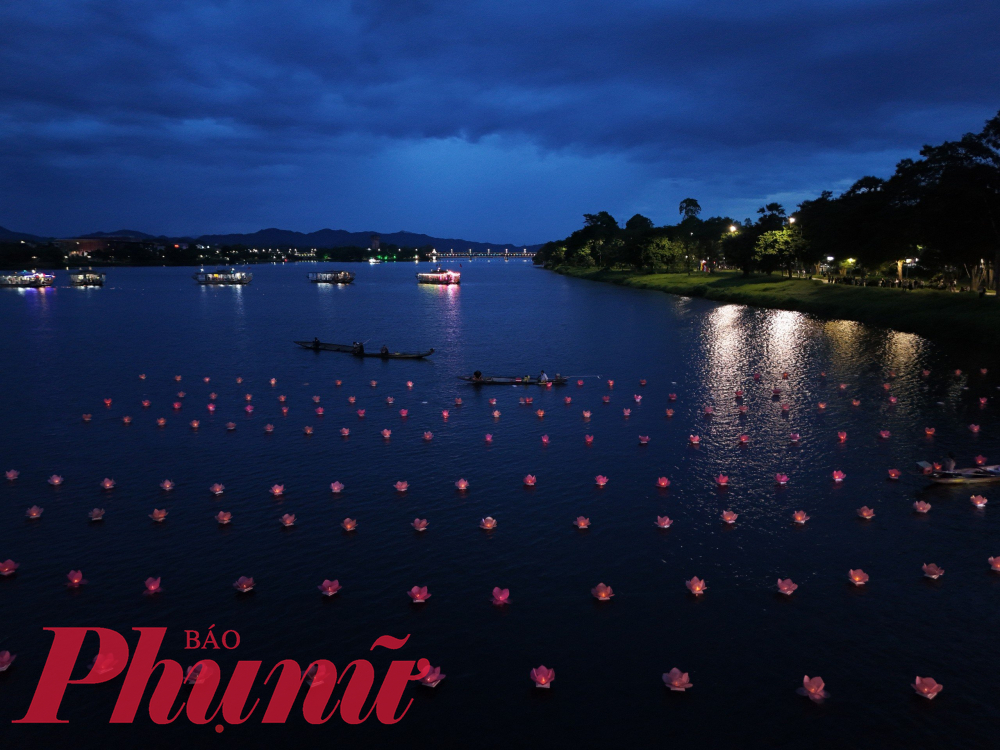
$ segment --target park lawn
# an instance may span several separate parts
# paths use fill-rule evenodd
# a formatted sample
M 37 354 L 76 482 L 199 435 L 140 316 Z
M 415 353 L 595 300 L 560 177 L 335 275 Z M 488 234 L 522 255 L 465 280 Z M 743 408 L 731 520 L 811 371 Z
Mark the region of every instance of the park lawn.
M 958 343 L 1000 347 L 1000 301 L 994 295 L 980 299 L 977 293 L 959 293 L 931 290 L 905 291 L 898 289 L 827 284 L 819 281 L 762 275 L 745 277 L 738 272 L 653 274 L 625 271 L 611 271 L 563 266 L 555 270 L 565 275 L 682 295 L 760 307 L 799 311 L 828 319 L 846 319 L 917 334 L 944 343 Z

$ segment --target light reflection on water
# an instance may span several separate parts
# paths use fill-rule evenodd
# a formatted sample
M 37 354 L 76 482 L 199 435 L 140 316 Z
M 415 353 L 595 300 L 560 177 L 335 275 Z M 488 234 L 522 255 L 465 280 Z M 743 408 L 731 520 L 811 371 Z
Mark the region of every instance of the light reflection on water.
M 247 287 L 200 288 L 185 269 L 109 269 L 108 287 L 78 296 L 61 287 L 41 294 L 0 294 L 0 320 L 19 360 L 2 370 L 0 460 L 23 476 L 0 486 L 0 556 L 23 563 L 16 577 L 0 579 L 1 647 L 19 653 L 17 666 L 0 677 L 7 712 L 22 716 L 48 645 L 39 628 L 56 624 L 239 628 L 242 658 L 361 659 L 376 636 L 412 634 L 407 656 L 427 656 L 449 676 L 434 692 L 415 692 L 411 713 L 395 728 L 364 724 L 353 737 L 385 747 L 415 735 L 504 747 L 543 734 L 579 744 L 618 741 L 625 730 L 644 748 L 669 735 L 684 744 L 778 747 L 806 737 L 836 736 L 860 745 L 876 731 L 887 746 L 964 740 L 984 747 L 999 712 L 986 700 L 995 680 L 988 633 L 1000 590 L 984 559 L 998 553 L 996 513 L 971 510 L 965 489 L 928 488 L 912 464 L 953 451 L 965 462 L 978 453 L 1000 457 L 993 403 L 997 380 L 976 357 L 952 357 L 918 337 L 788 312 L 759 310 L 567 279 L 520 263 L 464 263 L 462 287 L 417 286 L 412 263 L 357 267 L 357 282 L 345 287 L 309 284 L 304 266 L 259 266 Z M 584 378 L 584 387 L 471 389 L 454 378 L 468 372 L 534 373 L 543 368 Z M 429 361 L 383 361 L 299 350 L 290 341 L 313 338 L 401 350 L 438 349 Z M 121 736 L 107 730 L 108 694 L 78 689 L 64 711 L 97 745 Z M 274 735 L 230 726 L 225 733 L 250 745 L 318 739 L 322 729 L 291 725 Z M 835 699 L 819 708 L 793 694 L 803 673 L 822 674 Z M 205 742 L 202 730 L 179 723 L 142 734 L 143 743 Z M 685 696 L 665 695 L 658 675 L 674 666 L 690 671 L 697 688 Z M 910 698 L 908 684 L 920 672 L 948 685 L 932 706 Z M 541 662 L 556 667 L 558 679 L 548 697 L 531 690 L 526 672 Z M 69 568 L 83 568 L 91 585 L 71 597 L 60 583 Z M 403 592 L 414 584 L 430 586 L 434 597 L 422 610 L 409 605 Z M 235 598 L 230 583 L 244 573 L 260 582 L 253 597 Z M 336 576 L 346 588 L 331 602 L 318 597 L 315 585 Z M 503 612 L 488 603 L 493 585 L 510 586 L 513 603 Z M 146 575 L 163 575 L 165 595 L 151 599 L 140 595 Z M 588 591 L 600 580 L 616 589 L 612 604 L 593 603 Z M 708 580 L 709 593 L 693 601 L 682 585 L 693 574 Z M 873 577 L 864 590 L 846 584 L 846 570 L 860 566 Z M 935 585 L 921 579 L 920 564 L 934 561 L 948 571 Z M 791 577 L 802 587 L 789 599 L 773 591 L 776 577 Z M 86 512 L 96 504 L 109 510 L 104 524 L 86 524 Z M 47 509 L 41 522 L 25 522 L 24 509 L 35 502 Z M 220 529 L 210 518 L 221 508 L 235 513 L 232 526 Z M 359 533 L 346 536 L 337 525 L 347 515 L 360 519 Z M 15 741 L 45 736 L 0 722 Z M 430 531 L 417 536 L 408 525 L 414 517 L 430 518 Z M 275 519 L 286 511 L 301 519 L 294 529 L 282 530 Z M 862 522 L 854 513 L 863 503 L 877 509 L 876 519 Z M 925 518 L 909 507 L 919 497 L 935 506 Z M 477 528 L 487 513 L 501 522 L 493 534 Z M 153 506 L 171 511 L 163 525 L 148 521 Z M 119 482 L 112 494 L 96 489 L 104 475 Z M 740 513 L 735 527 L 719 522 L 725 508 Z M 277 502 L 265 490 L 284 482 L 287 495 Z M 804 527 L 790 523 L 799 508 L 813 517 Z M 570 525 L 578 514 L 592 518 L 585 533 Z M 664 513 L 676 521 L 666 532 L 652 525 Z M 44 483 L 53 471 L 67 478 L 58 490 Z M 228 488 L 220 500 L 205 489 L 218 480 Z M 179 389 L 188 394 L 179 413 L 169 407 Z M 482 732 L 503 716 L 503 737 Z M 168 496 L 156 486 L 168 476 L 178 484 Z M 205 409 L 210 390 L 219 393 L 215 415 Z M 735 389 L 743 388 L 747 415 L 739 415 Z M 390 489 L 398 478 L 411 482 L 405 496 Z M 334 478 L 348 486 L 340 497 L 327 490 Z M 829 480 L 835 467 L 849 475 L 843 486 Z M 254 394 L 252 417 L 242 411 L 246 392 Z M 890 466 L 905 471 L 900 482 L 885 479 Z M 520 483 L 529 471 L 540 478 L 533 490 Z M 713 485 L 720 471 L 731 478 L 728 490 Z M 279 413 L 278 394 L 288 395 L 289 416 Z M 603 490 L 593 485 L 598 472 L 612 478 Z M 466 494 L 453 488 L 459 476 L 472 483 Z M 668 491 L 653 486 L 658 475 L 672 479 Z M 186 659 L 173 642 L 162 656 Z M 785 488 L 773 482 L 779 470 L 792 478 Z M 580 717 L 609 716 L 614 722 L 581 722 Z

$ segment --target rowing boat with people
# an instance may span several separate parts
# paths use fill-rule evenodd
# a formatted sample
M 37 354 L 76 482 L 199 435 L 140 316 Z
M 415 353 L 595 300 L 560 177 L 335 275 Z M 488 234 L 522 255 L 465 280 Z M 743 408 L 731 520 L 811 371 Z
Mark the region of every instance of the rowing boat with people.
M 537 377 L 491 376 L 481 376 L 477 378 L 473 375 L 466 376 L 458 376 L 458 379 L 474 385 L 540 385 L 545 386 L 550 385 L 564 385 L 568 383 L 569 378 L 561 376 L 541 380 Z
M 346 353 L 361 357 L 387 359 L 422 359 L 434 353 L 433 348 L 423 352 L 387 352 L 358 350 L 354 345 L 347 345 L 314 341 L 294 341 L 294 343 L 306 349 L 317 351 L 332 351 Z
M 962 484 L 1000 482 L 1000 465 L 979 466 L 970 468 L 956 469 L 949 471 L 926 462 L 922 461 L 917 464 L 931 482 L 942 484 Z

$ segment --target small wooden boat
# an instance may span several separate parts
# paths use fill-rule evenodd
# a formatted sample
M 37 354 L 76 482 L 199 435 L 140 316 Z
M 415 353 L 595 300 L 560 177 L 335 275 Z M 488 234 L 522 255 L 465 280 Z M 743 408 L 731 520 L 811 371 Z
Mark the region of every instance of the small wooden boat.
M 103 286 L 106 279 L 106 275 L 102 273 L 98 273 L 90 271 L 75 271 L 70 273 L 70 281 L 73 286 Z
M 194 274 L 192 278 L 202 285 L 242 285 L 250 283 L 253 278 L 252 273 L 240 271 L 231 268 L 229 269 L 217 269 L 211 272 L 207 272 L 203 270 Z
M 0 286 L 6 286 L 22 288 L 35 288 L 48 287 L 52 286 L 55 280 L 55 275 L 34 271 L 24 271 L 14 274 L 0 276 Z
M 309 281 L 313 283 L 348 284 L 352 283 L 355 278 L 355 274 L 349 271 L 335 270 L 334 271 L 318 272 L 313 272 L 308 274 Z
M 458 376 L 458 379 L 474 385 L 506 385 L 510 386 L 519 385 L 540 385 L 545 386 L 549 384 L 558 385 L 564 385 L 568 383 L 569 378 L 562 376 L 553 377 L 543 382 L 536 377 L 493 376 L 482 376 L 478 378 L 472 375 L 468 376 Z
M 306 349 L 317 351 L 333 351 L 351 354 L 360 357 L 387 359 L 422 359 L 433 354 L 435 350 L 432 348 L 424 352 L 394 352 L 382 353 L 378 351 L 364 351 L 360 353 L 355 352 L 353 345 L 346 345 L 314 341 L 295 341 L 294 343 Z
M 956 469 L 952 471 L 938 470 L 932 464 L 922 461 L 916 463 L 931 482 L 942 484 L 963 484 L 996 482 L 1000 481 L 1000 465 L 979 466 L 970 468 Z
M 455 271 L 445 270 L 439 266 L 434 272 L 416 273 L 416 277 L 419 284 L 439 284 L 448 285 L 461 283 L 461 274 Z

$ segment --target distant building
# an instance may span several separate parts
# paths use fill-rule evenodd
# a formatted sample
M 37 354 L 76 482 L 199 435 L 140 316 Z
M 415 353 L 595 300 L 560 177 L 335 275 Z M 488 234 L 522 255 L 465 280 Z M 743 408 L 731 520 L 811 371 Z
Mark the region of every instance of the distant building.
M 370 249 L 375 252 L 379 251 L 380 245 L 380 238 L 378 234 L 372 234 L 370 237 Z

